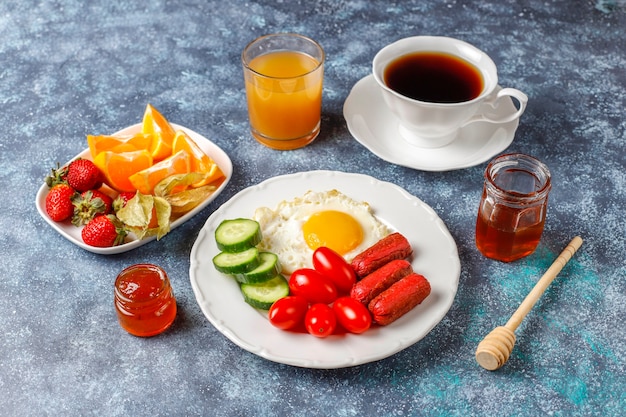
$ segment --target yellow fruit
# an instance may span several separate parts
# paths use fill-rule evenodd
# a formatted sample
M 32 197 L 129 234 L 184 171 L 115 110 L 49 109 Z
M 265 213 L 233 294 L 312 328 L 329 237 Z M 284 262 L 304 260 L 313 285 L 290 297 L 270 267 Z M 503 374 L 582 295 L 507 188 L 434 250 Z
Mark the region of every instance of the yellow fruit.
M 151 135 L 153 140 L 150 148 L 154 161 L 159 161 L 165 159 L 173 154 L 171 147 L 175 132 L 174 130 L 165 117 L 155 109 L 152 105 L 148 104 L 145 110 L 142 123 L 142 133 Z
M 146 150 L 150 148 L 153 139 L 151 135 L 140 132 L 135 134 L 127 140 L 127 144 L 131 145 L 141 150 L 145 149 Z
M 164 133 L 164 139 L 170 144 L 175 134 L 175 132 L 165 117 L 149 103 L 145 110 L 142 122 L 142 133 L 151 134 L 159 132 Z
M 104 151 L 99 153 L 94 159 L 94 163 L 102 172 L 104 176 L 104 182 L 113 189 L 119 192 L 134 192 L 137 188 L 130 182 L 129 177 L 136 173 L 152 166 L 152 158 L 150 154 L 147 150 L 139 150 L 135 151 L 118 153 L 111 151 Z
M 107 151 L 112 151 L 117 153 L 133 151 L 145 149 L 149 150 L 152 140 L 151 135 L 140 133 L 130 136 L 89 135 L 87 135 L 87 141 L 92 159 L 95 159 L 100 152 Z
M 171 175 L 188 173 L 190 168 L 190 155 L 185 151 L 181 151 L 153 165 L 135 173 L 128 178 L 133 187 L 143 194 L 152 194 L 154 187 L 162 180 Z
M 126 143 L 122 143 L 122 144 L 117 145 L 109 149 L 111 152 L 118 153 L 130 152 L 134 151 L 141 150 L 130 144 Z
M 205 178 L 201 181 L 193 184 L 193 187 L 199 187 L 210 183 L 224 176 L 222 172 L 215 162 L 183 131 L 179 129 L 176 133 L 173 140 L 172 151 L 174 153 L 184 150 L 189 154 L 191 159 L 190 164 L 190 172 L 197 172 L 205 174 Z
M 161 133 L 153 133 L 153 139 L 150 151 L 154 161 L 157 162 L 161 161 L 173 154 L 171 145 L 165 142 L 162 138 Z
M 176 132 L 164 116 L 155 109 L 152 105 L 148 104 L 145 110 L 141 126 L 141 132 L 131 135 L 122 136 L 104 135 L 88 135 L 87 140 L 92 158 L 105 177 L 105 182 L 112 188 L 118 191 L 138 191 L 145 195 L 155 194 L 155 185 L 161 183 L 158 188 L 167 190 L 167 194 L 174 194 L 192 188 L 196 189 L 214 183 L 225 176 L 214 161 L 183 131 Z M 169 177 L 169 183 L 160 182 Z

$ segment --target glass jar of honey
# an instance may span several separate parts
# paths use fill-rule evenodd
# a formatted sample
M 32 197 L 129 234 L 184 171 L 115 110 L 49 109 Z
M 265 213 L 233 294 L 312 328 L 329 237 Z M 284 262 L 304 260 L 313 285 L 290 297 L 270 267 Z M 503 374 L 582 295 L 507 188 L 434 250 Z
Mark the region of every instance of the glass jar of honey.
M 129 333 L 136 336 L 147 337 L 157 335 L 168 329 L 176 317 L 177 309 L 176 302 L 167 273 L 161 267 L 151 264 L 137 264 L 128 267 L 121 271 L 115 280 L 114 295 L 114 302 L 120 325 Z
M 485 170 L 482 196 L 479 206 L 476 227 L 476 245 L 480 252 L 486 257 L 506 262 L 510 262 L 531 254 L 536 248 L 543 232 L 546 216 L 548 196 L 551 186 L 551 175 L 546 165 L 533 157 L 519 153 L 502 155 L 491 161 Z

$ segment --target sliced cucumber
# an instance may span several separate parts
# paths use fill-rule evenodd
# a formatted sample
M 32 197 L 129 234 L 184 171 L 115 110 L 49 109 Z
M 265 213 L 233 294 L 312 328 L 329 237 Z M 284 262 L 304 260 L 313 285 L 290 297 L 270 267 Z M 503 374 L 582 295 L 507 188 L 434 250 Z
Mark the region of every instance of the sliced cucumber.
M 270 252 L 259 252 L 260 263 L 256 268 L 244 273 L 234 275 L 237 281 L 241 283 L 254 284 L 267 281 L 278 275 L 281 271 L 281 267 L 277 255 Z
M 224 252 L 240 252 L 257 245 L 262 240 L 262 233 L 259 223 L 251 219 L 240 218 L 222 221 L 215 231 L 215 238 L 218 248 Z
M 231 253 L 229 252 L 221 252 L 213 258 L 213 264 L 218 271 L 227 274 L 240 274 L 252 270 L 257 267 L 260 263 L 259 251 L 255 246 L 244 251 Z
M 258 309 L 269 310 L 273 303 L 279 299 L 289 295 L 289 286 L 285 278 L 281 275 L 278 275 L 273 278 L 265 282 L 254 284 L 242 284 L 240 286 L 245 302 Z

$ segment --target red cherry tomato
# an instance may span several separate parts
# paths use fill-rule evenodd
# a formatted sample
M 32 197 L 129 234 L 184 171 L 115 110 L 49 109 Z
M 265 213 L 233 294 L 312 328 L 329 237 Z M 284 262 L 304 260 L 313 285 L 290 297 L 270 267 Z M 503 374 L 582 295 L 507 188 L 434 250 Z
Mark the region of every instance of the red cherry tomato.
M 289 286 L 291 294 L 302 296 L 311 304 L 319 303 L 328 304 L 332 303 L 337 297 L 337 289 L 329 278 L 314 269 L 307 268 L 303 268 L 295 271 L 290 275 Z
M 333 309 L 326 304 L 319 303 L 311 306 L 305 316 L 305 326 L 308 332 L 314 336 L 320 338 L 325 338 L 334 332 L 337 322 Z
M 293 328 L 303 322 L 306 313 L 308 309 L 308 302 L 304 297 L 298 296 L 287 296 L 274 302 L 270 308 L 268 316 L 271 324 L 278 328 L 285 330 Z
M 370 328 L 372 321 L 371 315 L 368 309 L 359 301 L 348 296 L 337 298 L 334 303 L 332 308 L 339 323 L 349 332 L 359 334 L 364 332 Z
M 316 270 L 330 278 L 340 293 L 349 293 L 352 287 L 357 282 L 356 273 L 350 264 L 346 262 L 342 256 L 330 248 L 324 247 L 320 247 L 314 251 L 312 258 L 313 265 Z

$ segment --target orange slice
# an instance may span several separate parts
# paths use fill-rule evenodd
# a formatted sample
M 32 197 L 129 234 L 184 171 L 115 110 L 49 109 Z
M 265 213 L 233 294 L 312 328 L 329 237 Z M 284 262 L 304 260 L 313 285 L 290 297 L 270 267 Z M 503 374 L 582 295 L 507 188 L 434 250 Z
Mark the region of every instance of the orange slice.
M 165 140 L 170 144 L 175 134 L 175 131 L 164 116 L 150 104 L 148 104 L 145 110 L 142 123 L 142 133 L 150 134 L 162 132 Z
M 130 152 L 134 151 L 141 150 L 132 145 L 128 143 L 122 143 L 116 146 L 115 146 L 110 149 L 109 150 L 115 153 L 119 153 Z
M 89 135 L 87 135 L 87 140 L 91 155 L 93 160 L 100 152 L 107 151 L 112 151 L 117 153 L 135 151 L 145 149 L 149 149 L 152 141 L 151 135 L 140 133 L 130 136 Z
M 139 150 L 137 151 L 117 153 L 112 151 L 104 151 L 99 153 L 94 159 L 94 163 L 102 172 L 105 178 L 105 183 L 119 192 L 134 192 L 137 188 L 130 182 L 129 177 L 138 172 L 148 168 L 152 165 L 152 158 L 150 154 L 147 150 Z
M 141 132 L 142 133 L 137 133 L 131 137 L 127 140 L 127 144 L 133 145 L 138 149 L 149 149 L 153 140 L 152 135 Z
M 152 194 L 154 187 L 162 180 L 169 176 L 177 174 L 185 174 L 189 172 L 190 166 L 190 155 L 185 151 L 181 150 L 173 155 L 153 165 L 135 173 L 128 178 L 134 188 L 144 194 Z
M 204 180 L 194 184 L 193 187 L 199 187 L 210 183 L 224 176 L 224 175 L 216 163 L 183 131 L 179 129 L 176 133 L 173 140 L 172 151 L 174 153 L 184 150 L 191 156 L 190 167 L 190 172 L 198 172 L 206 175 Z
M 162 138 L 161 133 L 154 133 L 153 136 L 152 147 L 151 145 L 150 151 L 154 161 L 157 162 L 161 161 L 173 154 L 171 145 L 167 143 Z
M 142 123 L 142 133 L 151 135 L 153 139 L 153 142 L 150 149 L 154 160 L 159 161 L 171 156 L 173 152 L 171 148 L 175 132 L 171 125 L 163 115 L 155 109 L 152 105 L 148 104 L 145 110 Z

